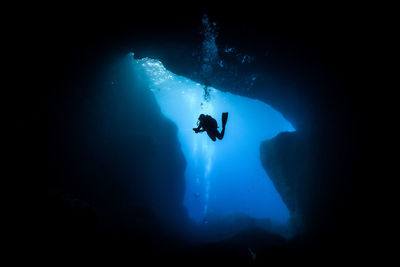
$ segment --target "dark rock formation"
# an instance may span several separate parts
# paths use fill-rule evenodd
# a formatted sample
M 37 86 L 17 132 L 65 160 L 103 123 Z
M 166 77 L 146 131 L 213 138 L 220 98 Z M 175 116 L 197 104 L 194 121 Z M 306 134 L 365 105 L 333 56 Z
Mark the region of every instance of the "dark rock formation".
M 311 240 L 319 240 L 313 244 L 323 244 L 333 246 L 343 238 L 351 239 L 360 243 L 363 227 L 360 213 L 367 208 L 365 200 L 366 198 L 364 189 L 368 182 L 368 176 L 357 170 L 362 163 L 360 155 L 363 150 L 355 139 L 350 143 L 351 139 L 346 142 L 339 130 L 334 133 L 316 131 L 308 136 L 301 132 L 281 133 L 274 138 L 263 142 L 260 147 L 260 155 L 263 166 L 291 213 L 290 227 L 294 236 L 306 236 Z M 362 182 L 358 182 L 361 175 L 365 178 Z
M 116 242 L 119 247 L 140 245 L 141 249 L 137 253 L 148 250 L 169 239 L 178 240 L 185 232 L 185 226 L 189 225 L 186 210 L 183 205 L 185 160 L 179 146 L 176 126 L 162 115 L 152 93 L 137 77 L 130 61 L 117 55 L 109 63 L 102 55 L 93 52 L 81 55 L 84 60 L 68 73 L 69 77 L 64 77 L 61 82 L 52 84 L 55 89 L 44 96 L 39 120 L 28 130 L 34 134 L 24 139 L 24 143 L 32 141 L 26 148 L 36 146 L 34 150 L 26 150 L 35 169 L 20 170 L 20 174 L 30 178 L 32 174 L 38 177 L 34 181 L 36 193 L 29 201 L 35 219 L 32 233 L 40 236 L 47 248 L 63 250 L 79 247 L 108 247 L 113 250 L 108 244 Z M 32 221 L 32 217 L 27 216 L 26 221 Z M 97 65 L 97 61 L 102 61 L 102 65 Z
M 300 234 L 304 229 L 304 212 L 306 204 L 303 193 L 309 182 L 309 179 L 312 175 L 312 169 L 313 163 L 310 149 L 304 139 L 302 141 L 297 132 L 285 132 L 272 139 L 263 142 L 260 147 L 260 156 L 262 164 L 280 195 L 288 208 L 291 215 L 290 227 L 294 234 Z

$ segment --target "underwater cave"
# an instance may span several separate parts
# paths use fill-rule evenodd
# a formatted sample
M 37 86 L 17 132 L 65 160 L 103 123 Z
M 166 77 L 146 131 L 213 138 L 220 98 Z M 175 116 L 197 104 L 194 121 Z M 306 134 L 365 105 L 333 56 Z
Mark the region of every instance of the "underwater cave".
M 370 156 L 370 117 L 363 110 L 373 102 L 363 100 L 366 90 L 360 81 L 368 81 L 361 65 L 368 54 L 365 41 L 356 42 L 362 20 L 353 19 L 355 12 L 351 12 L 351 22 L 336 13 L 324 21 L 295 10 L 295 16 L 273 15 L 275 9 L 253 8 L 247 9 L 237 4 L 237 13 L 228 13 L 225 5 L 221 10 L 196 9 L 171 12 L 164 9 L 154 13 L 153 6 L 144 12 L 135 6 L 125 15 L 110 12 L 96 20 L 71 16 L 53 16 L 37 27 L 21 43 L 26 51 L 26 40 L 42 40 L 29 47 L 35 63 L 41 63 L 34 75 L 36 79 L 13 79 L 15 83 L 26 80 L 31 84 L 23 87 L 24 95 L 17 89 L 17 106 L 16 164 L 12 171 L 31 182 L 18 187 L 28 191 L 26 219 L 21 220 L 21 229 L 28 229 L 34 236 L 32 246 L 45 257 L 55 255 L 57 261 L 81 252 L 102 262 L 102 256 L 113 255 L 113 261 L 123 255 L 130 261 L 166 260 L 189 262 L 256 262 L 270 264 L 273 257 L 279 265 L 286 259 L 298 264 L 301 257 L 310 259 L 324 251 L 331 258 L 339 255 L 338 249 L 347 248 L 352 253 L 357 245 L 368 244 L 371 228 L 366 222 L 371 221 L 370 205 L 365 205 L 372 192 L 363 187 L 370 171 L 362 155 Z M 223 140 L 212 141 L 206 133 L 194 133 L 200 114 L 212 115 L 221 130 L 223 112 L 229 113 Z M 370 27 L 366 27 L 368 40 L 371 40 Z M 37 240 L 45 244 L 42 249 Z
M 279 112 L 263 102 L 219 90 L 212 87 L 208 88 L 208 98 L 204 98 L 204 86 L 185 77 L 177 75 L 167 70 L 159 60 L 147 58 L 135 59 L 134 54 L 130 53 L 134 71 L 141 73 L 143 78 L 141 82 L 147 83 L 155 98 L 164 116 L 175 123 L 178 129 L 178 137 L 182 151 L 186 159 L 184 204 L 187 210 L 190 219 L 201 224 L 215 223 L 227 216 L 242 215 L 257 219 L 265 219 L 281 225 L 286 226 L 290 216 L 289 211 L 261 164 L 260 155 L 260 146 L 261 142 L 272 138 L 281 132 L 291 132 L 296 130 Z M 230 112 L 224 139 L 214 142 L 205 134 L 194 134 L 193 129 L 200 114 L 207 114 L 217 119 L 218 124 L 221 129 L 221 112 Z

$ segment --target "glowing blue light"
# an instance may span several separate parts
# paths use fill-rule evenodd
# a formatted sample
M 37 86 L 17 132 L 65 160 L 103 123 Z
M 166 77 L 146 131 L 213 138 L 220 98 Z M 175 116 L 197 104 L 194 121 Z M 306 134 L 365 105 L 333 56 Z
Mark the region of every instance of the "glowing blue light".
M 186 187 L 184 202 L 190 217 L 197 222 L 202 222 L 205 218 L 216 217 L 238 213 L 246 214 L 256 218 L 268 218 L 285 224 L 289 217 L 289 212 L 261 164 L 259 152 L 260 142 L 272 138 L 282 131 L 294 131 L 293 126 L 278 112 L 263 102 L 223 92 L 211 87 L 210 91 L 211 99 L 208 103 L 203 101 L 203 86 L 184 77 L 176 75 L 167 70 L 160 61 L 147 58 L 137 60 L 133 59 L 133 64 L 147 76 L 147 82 L 157 101 L 163 114 L 178 126 L 178 136 L 187 164 L 185 173 Z M 197 118 L 201 113 L 208 114 L 216 119 L 221 128 L 221 112 L 229 112 L 225 136 L 222 140 L 213 141 L 204 133 L 195 134 L 192 128 L 196 127 Z

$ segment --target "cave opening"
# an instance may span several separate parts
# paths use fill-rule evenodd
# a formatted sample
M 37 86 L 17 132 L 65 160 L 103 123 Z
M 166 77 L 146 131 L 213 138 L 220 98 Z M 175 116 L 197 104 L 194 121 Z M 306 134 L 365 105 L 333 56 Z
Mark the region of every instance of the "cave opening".
M 208 99 L 204 99 L 204 86 L 185 77 L 177 75 L 167 70 L 159 60 L 147 58 L 135 59 L 132 52 L 130 56 L 135 70 L 143 73 L 148 87 L 153 93 L 163 115 L 176 124 L 182 151 L 186 160 L 184 205 L 188 212 L 189 218 L 198 224 L 205 224 L 222 220 L 228 216 L 241 215 L 257 219 L 265 219 L 286 226 L 290 216 L 289 211 L 261 164 L 259 147 L 261 142 L 274 137 L 281 132 L 291 132 L 295 130 L 291 123 L 284 118 L 282 114 L 263 102 L 219 90 L 208 86 Z M 196 134 L 192 130 L 196 125 L 198 117 L 201 113 L 210 115 L 217 120 L 220 131 L 221 129 L 221 112 L 230 112 L 224 139 L 213 142 L 206 133 Z

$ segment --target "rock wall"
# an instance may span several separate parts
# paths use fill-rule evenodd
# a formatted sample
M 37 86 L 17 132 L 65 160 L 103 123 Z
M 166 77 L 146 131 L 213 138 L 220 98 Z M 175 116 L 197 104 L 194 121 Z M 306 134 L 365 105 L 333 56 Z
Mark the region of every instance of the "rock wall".
M 262 164 L 267 173 L 289 210 L 291 215 L 289 226 L 293 234 L 301 234 L 304 230 L 304 216 L 306 201 L 304 198 L 304 189 L 307 188 L 307 184 L 312 174 L 312 166 L 313 164 L 310 151 L 305 140 L 302 140 L 296 132 L 284 132 L 272 139 L 262 142 L 260 146 L 260 156 Z
M 53 244 L 69 244 L 84 240 L 92 244 L 97 242 L 108 246 L 111 239 L 120 244 L 130 243 L 130 247 L 139 242 L 145 251 L 146 245 L 152 246 L 160 240 L 166 240 L 171 236 L 176 239 L 183 235 L 188 224 L 186 210 L 183 205 L 185 160 L 179 145 L 176 126 L 162 115 L 153 96 L 146 86 L 138 77 L 127 57 L 104 65 L 109 67 L 103 68 L 89 61 L 76 72 L 72 83 L 67 81 L 58 87 L 54 85 L 56 91 L 46 99 L 41 123 L 35 127 L 40 133 L 39 142 L 42 146 L 34 161 L 42 163 L 38 170 L 43 174 L 40 182 L 45 182 L 44 188 L 46 197 L 37 203 L 41 233 Z M 87 72 L 79 73 L 83 69 L 92 69 Z

